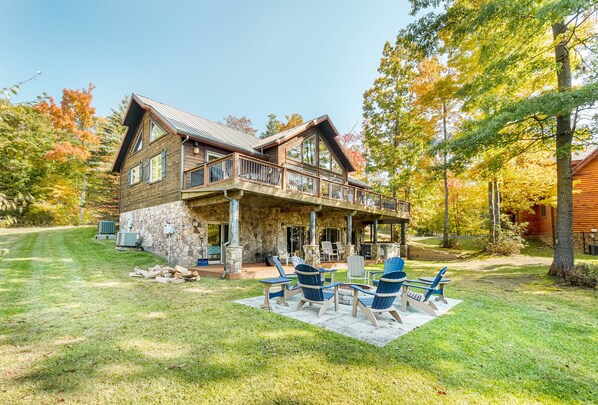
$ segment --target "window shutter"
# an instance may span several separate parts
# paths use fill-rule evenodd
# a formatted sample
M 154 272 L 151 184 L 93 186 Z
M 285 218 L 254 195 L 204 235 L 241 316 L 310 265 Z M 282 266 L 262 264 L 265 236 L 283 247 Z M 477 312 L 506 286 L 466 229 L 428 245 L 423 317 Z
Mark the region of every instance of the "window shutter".
M 145 171 L 145 175 L 146 183 L 149 183 L 150 181 L 150 160 L 147 160 L 146 163 Z
M 166 173 L 166 153 L 164 149 L 162 152 L 162 178 L 164 178 Z
M 129 168 L 128 173 L 128 184 L 131 185 L 131 171 Z
M 139 167 L 139 180 L 143 179 L 143 164 L 140 160 Z

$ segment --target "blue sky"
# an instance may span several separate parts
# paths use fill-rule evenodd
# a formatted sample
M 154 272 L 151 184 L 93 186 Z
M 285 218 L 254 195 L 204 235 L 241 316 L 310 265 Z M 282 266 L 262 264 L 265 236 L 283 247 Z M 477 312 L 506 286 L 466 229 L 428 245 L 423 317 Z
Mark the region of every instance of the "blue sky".
M 27 78 L 40 69 L 43 75 L 23 88 L 16 101 L 32 100 L 43 91 L 59 99 L 62 88 L 83 88 L 90 82 L 95 84 L 94 103 L 100 115 L 108 114 L 124 95 L 133 92 L 144 95 L 212 120 L 220 120 L 228 114 L 248 116 L 261 131 L 269 113 L 275 113 L 280 117 L 297 111 L 307 119 L 328 113 L 340 132 L 347 131 L 361 121 L 362 93 L 373 83 L 385 40 L 393 41 L 399 29 L 411 21 L 408 3 L 402 0 L 350 1 L 195 1 L 55 1 L 0 0 L 0 88 Z

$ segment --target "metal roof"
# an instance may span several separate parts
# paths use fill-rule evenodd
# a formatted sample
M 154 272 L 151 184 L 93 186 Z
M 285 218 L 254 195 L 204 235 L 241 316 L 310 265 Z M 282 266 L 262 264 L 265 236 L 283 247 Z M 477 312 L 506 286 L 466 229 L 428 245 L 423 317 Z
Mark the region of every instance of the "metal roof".
M 178 133 L 184 135 L 188 135 L 196 139 L 231 147 L 235 149 L 241 149 L 251 153 L 255 153 L 253 147 L 257 139 L 254 135 L 244 133 L 226 126 L 178 109 L 165 104 L 137 94 L 132 95 L 143 107 L 149 107 L 157 114 Z
M 358 186 L 364 188 L 371 189 L 371 186 L 370 186 L 366 183 L 352 176 L 348 176 L 348 183 L 351 185 Z

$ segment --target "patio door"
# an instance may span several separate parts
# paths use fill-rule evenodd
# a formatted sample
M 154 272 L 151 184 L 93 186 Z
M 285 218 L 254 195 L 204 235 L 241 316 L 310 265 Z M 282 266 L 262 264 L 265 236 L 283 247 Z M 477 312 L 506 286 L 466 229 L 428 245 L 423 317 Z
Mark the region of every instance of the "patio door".
M 219 264 L 224 262 L 225 251 L 225 247 L 229 239 L 229 223 L 208 223 L 208 237 L 207 256 L 210 264 Z
M 304 241 L 305 227 L 295 226 L 287 226 L 287 253 L 298 256 L 303 257 L 303 249 Z

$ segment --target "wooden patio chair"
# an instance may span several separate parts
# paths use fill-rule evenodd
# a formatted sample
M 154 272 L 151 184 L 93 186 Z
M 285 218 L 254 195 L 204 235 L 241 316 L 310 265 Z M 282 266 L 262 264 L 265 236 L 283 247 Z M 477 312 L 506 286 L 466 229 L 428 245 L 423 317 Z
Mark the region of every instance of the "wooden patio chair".
M 341 260 L 344 258 L 345 252 L 344 246 L 342 242 L 338 241 L 340 242 L 335 242 L 336 250 L 339 256 L 339 260 Z
M 305 264 L 300 264 L 296 267 L 296 271 L 299 281 L 297 285 L 302 289 L 303 294 L 295 310 L 300 310 L 305 303 L 322 305 L 317 316 L 324 314 L 333 301 L 335 306 L 335 311 L 338 311 L 338 287 L 343 283 L 337 282 L 326 285 L 323 283 L 320 272 L 312 266 Z M 323 290 L 333 289 L 333 292 Z
M 367 284 L 368 278 L 365 267 L 365 260 L 363 256 L 358 256 L 354 255 L 347 258 L 347 279 L 350 284 L 354 279 L 363 280 L 363 283 Z
M 405 264 L 404 260 L 399 257 L 393 257 L 385 259 L 384 264 L 383 271 L 370 271 L 370 275 L 372 275 L 372 282 L 374 286 L 378 285 L 379 281 L 380 280 L 376 280 L 376 275 L 381 274 L 383 275 L 391 272 L 398 271 L 403 271 Z
M 324 260 L 331 261 L 333 257 L 336 257 L 336 260 L 339 260 L 339 257 L 338 252 L 333 249 L 332 244 L 330 241 L 322 241 L 321 243 L 322 251 L 322 255 L 324 259 Z
M 440 270 L 437 275 L 431 283 L 415 280 L 406 280 L 407 282 L 403 284 L 402 301 L 402 310 L 406 311 L 408 305 L 412 305 L 435 317 L 438 316 L 438 307 L 430 300 L 433 295 L 443 293 L 439 287 L 442 276 L 446 273 L 447 269 L 446 267 Z M 424 291 L 423 293 L 419 293 L 412 290 L 413 289 L 420 289 Z
M 378 313 L 388 312 L 398 323 L 403 323 L 396 308 L 393 306 L 396 297 L 400 295 L 400 291 L 404 281 L 406 280 L 406 274 L 401 271 L 397 271 L 388 273 L 382 276 L 379 281 L 378 286 L 375 292 L 369 291 L 355 285 L 350 285 L 354 292 L 353 301 L 353 307 L 352 316 L 356 317 L 358 308 L 363 312 L 373 325 L 374 327 L 378 326 L 375 314 Z M 368 297 L 359 297 L 359 293 L 363 293 L 368 295 Z
M 297 278 L 295 274 L 287 275 L 279 259 L 270 256 L 268 259 L 276 268 L 281 278 L 288 278 L 290 279 Z M 296 285 L 292 285 L 292 284 L 288 282 L 286 290 L 286 298 L 288 298 L 300 293 L 301 293 L 301 288 Z

